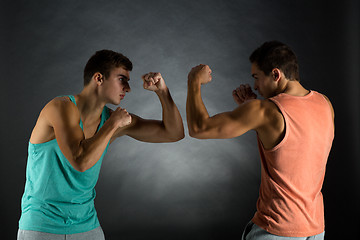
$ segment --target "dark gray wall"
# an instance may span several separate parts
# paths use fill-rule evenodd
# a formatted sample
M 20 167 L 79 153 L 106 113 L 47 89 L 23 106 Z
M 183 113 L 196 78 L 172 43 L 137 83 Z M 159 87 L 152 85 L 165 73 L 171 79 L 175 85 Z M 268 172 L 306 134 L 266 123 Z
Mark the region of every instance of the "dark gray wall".
M 131 79 L 132 91 L 120 105 L 145 118 L 161 119 L 161 106 L 155 94 L 142 89 L 140 76 L 149 71 L 161 71 L 185 121 L 185 111 L 187 74 L 191 67 L 200 63 L 209 64 L 213 71 L 213 81 L 203 88 L 204 101 L 211 115 L 236 108 L 230 92 L 241 83 L 253 84 L 250 75 L 249 54 L 264 41 L 276 39 L 289 44 L 298 55 L 303 86 L 325 93 L 332 101 L 336 114 L 336 137 L 329 159 L 323 191 L 325 199 L 326 239 L 352 239 L 358 228 L 360 168 L 359 159 L 359 7 L 358 1 L 289 1 L 285 0 L 221 1 L 169 1 L 164 0 L 148 1 L 92 1 L 2 1 L 0 5 L 1 21 L 1 57 L 1 157 L 0 180 L 1 194 L 0 203 L 2 223 L 0 233 L 8 239 L 15 239 L 20 211 L 20 201 L 24 186 L 28 140 L 40 110 L 49 100 L 58 95 L 78 93 L 82 88 L 82 70 L 88 58 L 98 49 L 111 49 L 127 55 L 134 63 Z M 241 137 L 225 140 L 196 140 L 189 137 L 186 129 L 186 138 L 174 144 L 151 144 L 138 142 L 128 137 L 122 137 L 111 146 L 104 162 L 97 188 L 96 205 L 100 221 L 108 239 L 239 239 L 244 226 L 254 214 L 260 179 L 260 166 L 254 132 L 250 132 Z

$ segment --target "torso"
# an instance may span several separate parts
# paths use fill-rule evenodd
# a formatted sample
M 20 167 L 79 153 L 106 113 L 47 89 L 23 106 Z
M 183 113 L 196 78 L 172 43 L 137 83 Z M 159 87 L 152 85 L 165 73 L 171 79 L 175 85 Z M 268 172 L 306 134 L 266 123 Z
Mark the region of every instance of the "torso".
M 334 134 L 333 123 L 333 112 L 329 99 L 312 90 L 309 95 L 297 96 L 292 94 L 282 93 L 269 99 L 278 109 L 285 120 L 287 126 L 283 130 L 285 134 L 278 143 L 270 147 L 264 145 L 258 134 L 259 153 L 261 160 L 261 181 L 259 198 L 257 202 L 257 212 L 252 220 L 256 224 L 272 234 L 291 237 L 304 237 L 318 234 L 324 231 L 324 225 L 323 200 L 321 192 L 327 160 L 331 147 Z M 271 122 L 267 122 L 267 127 L 272 126 Z M 271 118 L 277 114 L 270 114 Z

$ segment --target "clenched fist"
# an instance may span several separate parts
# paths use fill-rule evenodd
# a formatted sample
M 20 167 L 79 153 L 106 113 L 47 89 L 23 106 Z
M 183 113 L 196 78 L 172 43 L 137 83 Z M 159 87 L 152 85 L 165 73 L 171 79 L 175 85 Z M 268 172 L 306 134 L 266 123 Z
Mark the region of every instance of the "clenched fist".
M 257 97 L 257 96 L 252 90 L 249 84 L 243 85 L 245 84 L 241 84 L 240 87 L 236 88 L 232 93 L 234 99 L 237 104 L 240 105 L 249 100 L 256 99 Z
M 202 84 L 205 84 L 211 81 L 212 79 L 211 73 L 213 73 L 208 65 L 201 64 L 192 68 L 188 75 L 188 80 L 191 81 L 198 81 Z
M 142 76 L 143 81 L 143 85 L 144 89 L 152 91 L 164 90 L 166 89 L 166 85 L 160 73 L 156 72 L 151 72 Z
M 119 107 L 114 111 L 112 112 L 110 117 L 115 123 L 117 128 L 123 127 L 128 125 L 132 122 L 132 118 L 130 114 L 125 110 L 127 109 L 123 109 Z

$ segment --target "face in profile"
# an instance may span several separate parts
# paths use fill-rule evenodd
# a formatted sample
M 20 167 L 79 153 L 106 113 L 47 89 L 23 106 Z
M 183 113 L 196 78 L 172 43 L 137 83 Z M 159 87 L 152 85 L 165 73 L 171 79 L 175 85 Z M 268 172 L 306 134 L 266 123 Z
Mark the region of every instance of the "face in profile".
M 130 75 L 129 71 L 125 69 L 122 67 L 116 67 L 118 68 L 113 68 L 110 72 L 109 76 L 106 79 L 104 76 L 104 81 L 102 85 L 102 90 L 104 94 L 104 96 L 107 100 L 107 102 L 115 105 L 119 105 L 121 101 L 125 97 L 126 93 L 131 91 L 130 84 L 129 86 Z
M 276 82 L 273 77 L 271 73 L 267 76 L 263 71 L 259 69 L 258 65 L 256 63 L 252 63 L 251 68 L 251 74 L 254 79 L 254 88 L 260 95 L 266 99 L 272 97 L 276 95 L 276 86 L 277 88 Z

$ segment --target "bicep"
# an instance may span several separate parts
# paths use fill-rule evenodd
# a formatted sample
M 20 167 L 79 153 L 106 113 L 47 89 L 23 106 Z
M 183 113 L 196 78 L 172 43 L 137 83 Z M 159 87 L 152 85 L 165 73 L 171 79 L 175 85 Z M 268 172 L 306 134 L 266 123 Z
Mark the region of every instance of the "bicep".
M 205 120 L 201 128 L 196 134 L 192 134 L 197 138 L 204 139 L 213 139 L 232 138 L 237 137 L 251 130 L 256 130 L 262 125 L 264 120 L 263 116 L 264 116 L 263 112 L 258 102 L 254 102 L 241 105 L 233 111 L 217 114 Z
M 164 123 L 158 120 L 144 119 L 136 115 L 131 114 L 132 118 L 132 123 L 124 128 L 120 128 L 116 131 L 112 140 L 123 135 L 127 135 L 137 140 L 145 142 L 151 142 L 155 143 L 162 142 L 167 142 L 167 134 L 165 130 Z
M 48 105 L 45 114 L 48 121 L 50 125 L 54 129 L 55 137 L 61 150 L 64 155 L 68 160 L 72 160 L 77 151 L 81 141 L 84 139 L 84 133 L 79 125 L 80 117 L 75 105 L 74 106 L 70 103 L 58 101 L 54 101 Z

